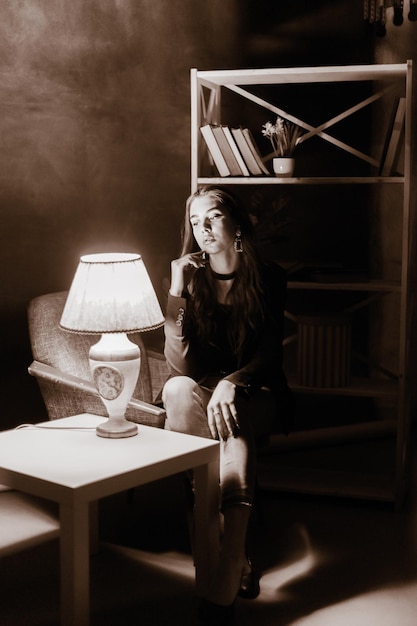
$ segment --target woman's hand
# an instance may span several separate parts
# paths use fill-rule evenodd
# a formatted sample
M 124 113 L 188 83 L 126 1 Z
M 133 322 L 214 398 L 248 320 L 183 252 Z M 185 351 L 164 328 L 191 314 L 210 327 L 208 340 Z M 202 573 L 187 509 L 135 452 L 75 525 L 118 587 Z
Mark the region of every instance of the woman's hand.
M 199 252 L 187 254 L 182 257 L 171 262 L 171 279 L 170 294 L 173 296 L 180 297 L 197 269 L 206 265 L 207 261 L 205 257 L 205 253 L 202 251 Z
M 230 436 L 235 436 L 237 428 L 239 430 L 239 424 L 237 412 L 235 405 L 236 385 L 226 380 L 221 380 L 216 387 L 208 404 L 207 408 L 208 424 L 213 438 L 226 440 Z

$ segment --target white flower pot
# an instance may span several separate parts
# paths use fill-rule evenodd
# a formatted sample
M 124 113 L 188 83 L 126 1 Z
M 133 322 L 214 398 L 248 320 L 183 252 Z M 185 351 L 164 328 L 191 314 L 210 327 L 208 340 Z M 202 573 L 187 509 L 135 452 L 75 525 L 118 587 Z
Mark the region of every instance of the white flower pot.
M 272 162 L 273 164 L 273 171 L 277 177 L 291 177 L 294 171 L 295 163 L 295 159 L 290 157 L 275 157 Z

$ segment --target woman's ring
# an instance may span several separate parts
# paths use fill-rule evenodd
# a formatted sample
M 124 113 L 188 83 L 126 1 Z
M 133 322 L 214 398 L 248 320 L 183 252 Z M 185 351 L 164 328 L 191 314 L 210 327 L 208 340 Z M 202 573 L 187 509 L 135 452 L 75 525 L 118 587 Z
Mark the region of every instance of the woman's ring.
M 213 415 L 220 415 L 221 414 L 220 411 L 217 411 L 213 412 Z

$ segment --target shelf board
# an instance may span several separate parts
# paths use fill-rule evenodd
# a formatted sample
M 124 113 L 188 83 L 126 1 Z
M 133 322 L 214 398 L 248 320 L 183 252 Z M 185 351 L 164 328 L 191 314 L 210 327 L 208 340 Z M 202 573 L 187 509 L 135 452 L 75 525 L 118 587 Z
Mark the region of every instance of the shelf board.
M 257 476 L 260 489 L 266 491 L 273 491 L 299 493 L 315 495 L 321 495 L 371 500 L 383 502 L 395 502 L 394 480 L 391 476 L 378 474 L 364 474 L 363 472 L 331 471 L 312 468 L 305 468 L 276 466 L 265 464 L 260 460 L 258 464 L 258 471 Z
M 378 292 L 401 292 L 401 285 L 399 281 L 368 280 L 356 281 L 329 282 L 321 281 L 295 281 L 289 280 L 287 285 L 288 289 L 323 290 L 355 291 Z
M 259 451 L 260 457 L 264 458 L 268 456 L 275 455 L 279 452 L 287 452 L 292 449 L 296 451 L 328 446 L 343 445 L 354 442 L 391 437 L 395 437 L 397 430 L 397 421 L 386 419 L 366 422 L 328 426 L 291 431 L 289 435 L 274 433 L 269 436 L 269 440 L 267 446 Z
M 378 398 L 395 399 L 398 392 L 398 382 L 394 380 L 386 378 L 382 379 L 368 378 L 353 378 L 349 385 L 342 387 L 309 387 L 298 384 L 294 379 L 293 381 L 290 376 L 288 382 L 290 387 L 294 392 L 315 395 L 348 396 Z
M 224 177 L 198 177 L 197 184 L 234 185 L 263 185 L 267 184 L 274 185 L 312 185 L 367 184 L 404 184 L 405 180 L 404 176 L 387 176 L 383 177 L 377 176 L 371 176 L 323 177 L 276 177 L 271 175 L 258 177 L 256 176 Z
M 302 82 L 311 83 L 345 81 L 380 80 L 405 78 L 407 71 L 407 63 L 399 64 L 359 65 L 344 66 L 277 68 L 254 69 L 199 71 L 197 73 L 200 83 L 210 87 L 214 85 L 220 86 L 232 84 L 241 85 L 282 84 L 297 84 Z

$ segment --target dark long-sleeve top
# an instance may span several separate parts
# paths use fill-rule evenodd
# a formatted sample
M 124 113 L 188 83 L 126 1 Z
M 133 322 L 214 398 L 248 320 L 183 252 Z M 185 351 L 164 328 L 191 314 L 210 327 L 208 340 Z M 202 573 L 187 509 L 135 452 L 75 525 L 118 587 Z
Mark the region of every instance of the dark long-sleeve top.
M 262 273 L 263 297 L 266 304 L 266 316 L 256 329 L 248 327 L 243 347 L 238 351 L 234 350 L 228 329 L 232 321 L 230 306 L 219 304 L 211 314 L 215 330 L 209 341 L 201 341 L 195 333 L 192 296 L 180 297 L 168 296 L 165 325 L 165 355 L 172 374 L 189 376 L 201 384 L 207 384 L 211 380 L 217 381 L 223 378 L 235 384 L 239 390 L 250 396 L 258 390 L 265 387 L 269 389 L 277 396 L 287 397 L 288 389 L 282 366 L 283 317 L 286 291 L 286 275 L 283 269 L 276 265 L 264 267 Z

